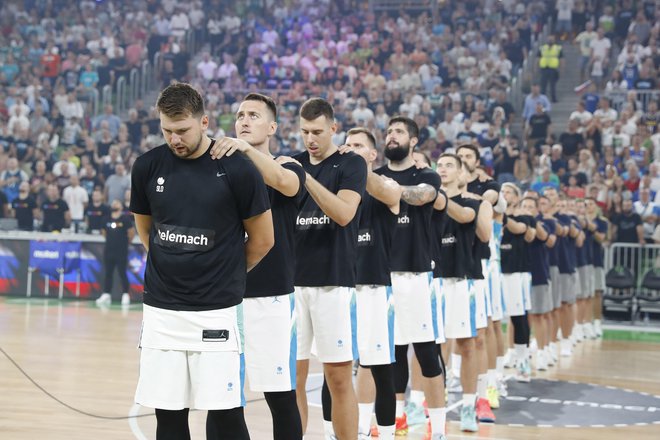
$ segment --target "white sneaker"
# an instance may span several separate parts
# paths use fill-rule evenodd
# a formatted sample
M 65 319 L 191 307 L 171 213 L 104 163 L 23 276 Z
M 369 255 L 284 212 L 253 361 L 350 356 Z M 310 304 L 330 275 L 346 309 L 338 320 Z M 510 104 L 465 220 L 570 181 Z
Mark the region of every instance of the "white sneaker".
M 102 295 L 95 301 L 97 306 L 106 306 L 111 304 L 111 295 L 108 293 L 102 293 Z
M 449 379 L 449 380 L 447 384 L 447 391 L 451 393 L 462 393 L 463 391 L 461 382 L 459 377 L 453 376 Z
M 596 319 L 595 321 L 594 319 L 594 330 L 597 338 L 601 338 L 603 335 L 602 324 L 600 319 Z
M 562 339 L 560 342 L 561 351 L 560 352 L 561 357 L 570 357 L 572 354 L 572 347 L 573 349 L 572 343 L 570 339 Z
M 529 383 L 531 379 L 531 370 L 528 359 L 524 359 L 519 362 L 519 364 L 517 368 L 517 372 L 516 379 L 518 382 Z
M 590 338 L 590 340 L 595 339 L 595 333 L 593 328 L 593 324 L 590 322 L 586 322 L 583 327 L 585 340 Z
M 536 367 L 537 371 L 546 371 L 548 368 L 548 363 L 546 359 L 546 354 L 545 350 L 538 350 L 537 353 L 536 363 Z
M 585 338 L 584 331 L 584 324 L 577 324 L 575 328 L 574 335 L 575 333 L 575 339 L 577 343 L 581 343 Z
M 130 305 L 131 301 L 130 299 L 130 295 L 128 293 L 124 293 L 122 294 L 121 305 L 124 306 Z
M 553 355 L 551 346 L 547 345 L 544 350 L 544 357 L 546 361 L 546 365 L 549 366 L 553 366 L 557 363 L 556 362 Z

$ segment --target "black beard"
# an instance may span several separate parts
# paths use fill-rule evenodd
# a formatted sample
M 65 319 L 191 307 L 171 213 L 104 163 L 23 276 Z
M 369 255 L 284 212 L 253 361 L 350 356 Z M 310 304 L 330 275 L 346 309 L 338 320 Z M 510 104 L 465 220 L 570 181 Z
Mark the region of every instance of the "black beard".
M 385 157 L 391 161 L 395 162 L 399 162 L 404 160 L 409 154 L 409 146 L 399 146 L 393 147 L 386 147 L 384 153 Z

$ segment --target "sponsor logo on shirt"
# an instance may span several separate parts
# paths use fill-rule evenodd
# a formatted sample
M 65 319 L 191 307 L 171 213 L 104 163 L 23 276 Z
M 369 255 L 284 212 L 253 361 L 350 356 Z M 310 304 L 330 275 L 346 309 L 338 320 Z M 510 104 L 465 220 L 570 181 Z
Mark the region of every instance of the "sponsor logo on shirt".
M 371 246 L 372 244 L 372 237 L 371 233 L 369 229 L 364 229 L 359 231 L 357 238 L 358 246 Z
M 442 238 L 441 243 L 443 245 L 448 245 L 455 244 L 456 242 L 456 237 L 452 235 L 450 235 Z
M 326 215 L 318 211 L 314 211 L 316 212 L 300 213 L 296 220 L 296 229 L 300 230 L 315 229 L 323 229 L 332 224 L 331 219 Z
M 409 225 L 411 222 L 410 218 L 407 214 L 403 214 L 397 217 L 397 224 L 400 225 Z
M 165 247 L 184 250 L 196 250 L 200 251 L 212 249 L 214 242 L 215 231 L 203 229 L 182 227 L 173 225 L 155 224 L 155 232 L 154 243 Z
M 165 179 L 162 177 L 158 177 L 157 181 L 156 190 L 157 192 L 161 193 L 164 191 L 164 187 Z

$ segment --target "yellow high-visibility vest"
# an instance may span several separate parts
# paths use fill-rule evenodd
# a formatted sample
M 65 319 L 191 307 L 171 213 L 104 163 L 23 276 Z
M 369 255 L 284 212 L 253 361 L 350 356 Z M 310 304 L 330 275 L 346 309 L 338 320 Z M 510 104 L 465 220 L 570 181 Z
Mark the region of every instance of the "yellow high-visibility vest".
M 559 68 L 560 62 L 560 58 L 561 46 L 556 44 L 552 45 L 545 44 L 540 48 L 541 56 L 539 63 L 539 67 L 544 68 L 551 68 L 555 69 Z

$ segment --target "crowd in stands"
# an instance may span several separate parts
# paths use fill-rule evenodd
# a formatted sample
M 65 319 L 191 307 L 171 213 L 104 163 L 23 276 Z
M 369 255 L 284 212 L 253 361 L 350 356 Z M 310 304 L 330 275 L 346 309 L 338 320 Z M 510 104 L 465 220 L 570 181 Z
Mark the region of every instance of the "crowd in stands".
M 337 121 L 336 144 L 342 144 L 347 130 L 358 125 L 368 127 L 382 144 L 388 118 L 399 113 L 413 118 L 420 127 L 419 150 L 432 161 L 461 142 L 479 142 L 484 168 L 501 182 L 514 181 L 531 190 L 554 185 L 573 197 L 595 197 L 606 215 L 621 214 L 626 200 L 644 204 L 647 189 L 651 204 L 660 190 L 660 143 L 657 98 L 640 91 L 657 90 L 659 15 L 654 2 L 572 0 L 540 1 L 446 0 L 434 15 L 427 11 L 371 12 L 366 1 L 276 0 L 241 2 L 214 0 L 186 2 L 174 0 L 125 2 L 53 0 L 3 4 L 0 14 L 0 186 L 6 199 L 4 216 L 20 193 L 21 182 L 26 181 L 38 212 L 52 199 L 67 197 L 72 220 L 81 221 L 80 200 L 92 200 L 95 188 L 105 203 L 125 197 L 132 162 L 141 153 L 161 143 L 157 116 L 149 105 L 137 100 L 127 115 L 117 115 L 108 104 L 99 116 L 91 117 L 90 96 L 105 85 L 113 85 L 119 77 L 160 51 L 159 80 L 163 87 L 173 81 L 189 81 L 204 93 L 212 136 L 232 135 L 236 105 L 249 90 L 263 90 L 279 104 L 278 130 L 271 149 L 276 154 L 291 154 L 304 149 L 297 125 L 297 110 L 309 96 L 323 96 L 334 105 Z M 561 40 L 579 45 L 583 78 L 561 78 L 576 83 L 592 80 L 564 130 L 550 119 L 551 104 L 535 84 L 518 115 L 506 92 L 550 17 Z M 188 52 L 185 35 L 192 31 L 203 50 L 197 54 Z M 655 224 L 656 211 L 643 220 Z M 522 121 L 522 135 L 513 130 Z

